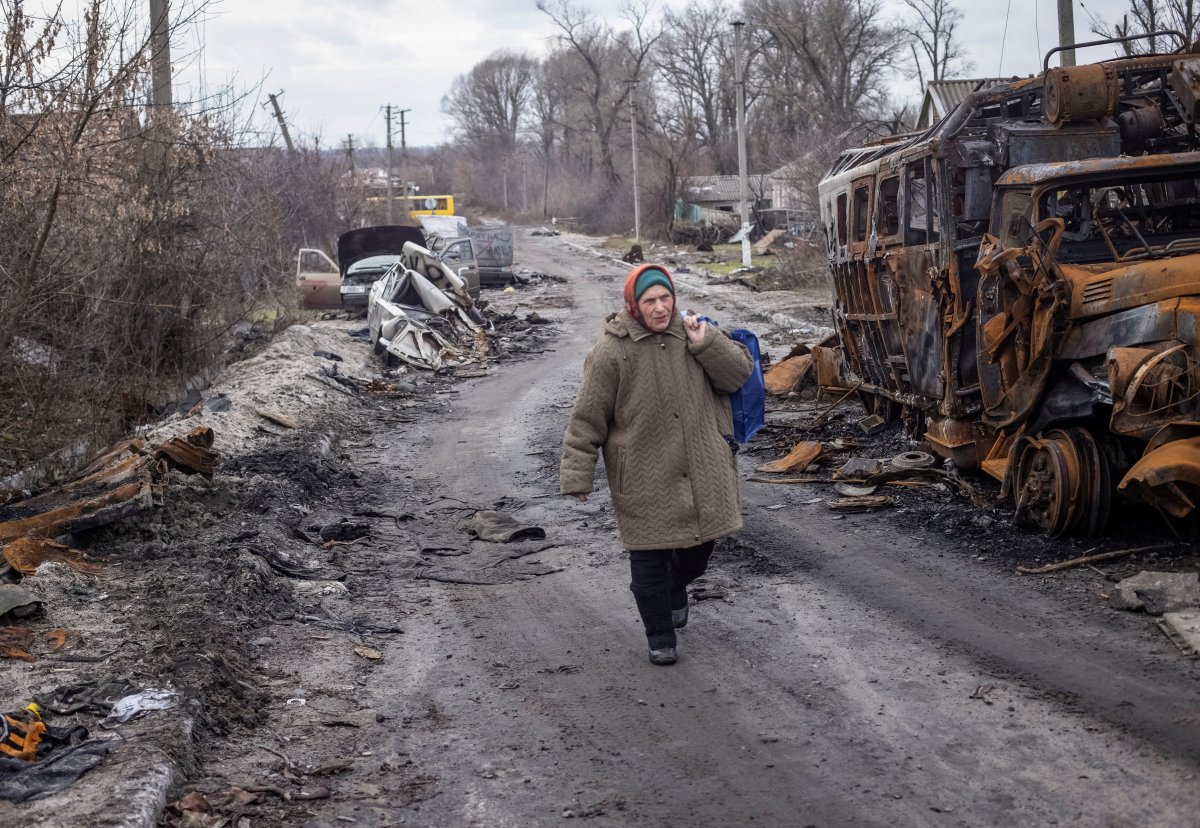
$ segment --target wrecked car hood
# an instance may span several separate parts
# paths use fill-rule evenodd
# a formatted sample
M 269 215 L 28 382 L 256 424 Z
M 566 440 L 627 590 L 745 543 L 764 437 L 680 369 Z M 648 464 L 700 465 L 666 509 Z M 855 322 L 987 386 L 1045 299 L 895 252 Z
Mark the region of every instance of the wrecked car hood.
M 425 238 L 420 228 L 394 225 L 381 225 L 353 230 L 339 235 L 337 251 L 338 265 L 344 279 L 347 270 L 354 264 L 368 258 L 380 256 L 400 256 L 406 243 L 425 244 Z

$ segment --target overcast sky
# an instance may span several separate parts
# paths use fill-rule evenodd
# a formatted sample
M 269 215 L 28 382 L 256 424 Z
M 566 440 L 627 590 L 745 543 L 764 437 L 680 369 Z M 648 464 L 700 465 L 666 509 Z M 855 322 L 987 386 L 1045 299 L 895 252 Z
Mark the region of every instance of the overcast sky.
M 187 66 L 190 43 L 174 45 L 181 83 L 194 82 L 199 75 L 210 89 L 228 81 L 249 88 L 265 77 L 262 92 L 284 91 L 281 101 L 295 135 L 320 136 L 323 146 L 339 145 L 352 133 L 361 146 L 384 144 L 384 104 L 407 110 L 407 136 L 410 146 L 434 145 L 446 140 L 450 126 L 439 105 L 454 79 L 495 50 L 506 48 L 543 56 L 550 47 L 556 28 L 529 0 L 215 0 L 208 19 L 191 30 L 206 48 Z M 1038 73 L 1044 52 L 1057 44 L 1056 0 L 957 0 L 964 13 L 959 35 L 974 66 L 970 77 Z M 1091 0 L 1075 5 L 1076 41 L 1092 39 L 1089 15 L 1115 20 L 1127 6 L 1127 0 Z M 595 0 L 580 3 L 616 23 L 619 19 L 620 0 Z M 898 95 L 919 103 L 915 79 L 893 78 Z M 252 124 L 261 130 L 274 130 L 267 112 L 259 107 Z M 1113 54 L 1110 46 L 1082 53 L 1081 61 Z M 658 7 L 685 5 L 681 0 L 659 0 Z M 898 0 L 883 0 L 888 8 L 898 7 Z

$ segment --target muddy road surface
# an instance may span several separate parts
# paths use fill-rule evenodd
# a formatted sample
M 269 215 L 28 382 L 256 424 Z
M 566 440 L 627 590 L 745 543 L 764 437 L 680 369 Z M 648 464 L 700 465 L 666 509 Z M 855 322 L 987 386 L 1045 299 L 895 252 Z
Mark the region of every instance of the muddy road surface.
M 618 308 L 624 268 L 589 252 L 583 239 L 522 235 L 517 244 L 522 267 L 565 279 L 492 301 L 549 320 L 545 333 L 477 377 L 426 383 L 412 397 L 343 401 L 298 432 L 277 435 L 228 460 L 225 474 L 242 488 L 203 495 L 210 516 L 199 529 L 226 551 L 271 543 L 300 548 L 343 577 L 301 580 L 270 573 L 270 585 L 230 591 L 239 605 L 208 604 L 173 622 L 202 629 L 207 654 L 220 649 L 238 669 L 232 681 L 208 680 L 190 757 L 180 761 L 168 798 L 207 797 L 213 822 L 186 823 L 179 809 L 167 809 L 164 823 L 322 826 L 542 826 L 578 819 L 595 826 L 888 825 L 1195 825 L 1200 807 L 1200 674 L 1145 617 L 1106 609 L 1107 580 L 1086 569 L 1043 578 L 1016 575 L 1013 560 L 1038 560 L 1055 550 L 1013 531 L 998 513 L 961 503 L 949 506 L 985 530 L 967 533 L 896 511 L 835 516 L 814 487 L 743 482 L 745 531 L 719 544 L 708 577 L 698 583 L 676 666 L 650 666 L 606 487 L 583 505 L 557 495 L 557 451 L 585 355 L 609 310 Z M 765 328 L 782 318 L 818 326 L 822 315 L 793 296 L 754 294 L 682 273 L 680 303 L 730 323 Z M 478 509 L 502 511 L 546 534 L 502 544 L 472 540 L 461 523 Z M 347 363 L 371 360 L 364 343 L 351 343 Z M 763 458 L 741 455 L 744 481 Z M 81 824 L 109 824 L 91 810 Z M 237 684 L 244 692 L 221 695 L 213 689 Z

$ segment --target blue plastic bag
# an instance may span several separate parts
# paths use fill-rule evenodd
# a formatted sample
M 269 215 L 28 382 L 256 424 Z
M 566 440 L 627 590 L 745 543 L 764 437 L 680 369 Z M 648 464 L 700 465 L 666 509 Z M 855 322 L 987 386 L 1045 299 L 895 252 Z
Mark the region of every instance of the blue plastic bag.
M 740 443 L 747 443 L 765 423 L 765 389 L 759 344 L 756 336 L 748 329 L 732 329 L 729 335 L 748 349 L 753 361 L 753 371 L 741 388 L 730 395 L 734 424 L 734 439 Z
M 729 395 L 734 421 L 734 440 L 738 443 L 747 443 L 765 423 L 765 388 L 759 343 L 756 335 L 746 329 L 732 329 L 729 333 L 730 337 L 745 346 L 750 353 L 753 363 L 753 371 L 741 388 Z M 701 316 L 703 320 L 718 327 L 718 323 L 706 316 Z

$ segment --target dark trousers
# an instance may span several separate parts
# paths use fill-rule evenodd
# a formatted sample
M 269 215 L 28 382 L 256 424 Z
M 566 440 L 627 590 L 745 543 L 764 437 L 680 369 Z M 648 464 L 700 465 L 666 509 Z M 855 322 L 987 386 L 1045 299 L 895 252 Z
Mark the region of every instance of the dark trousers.
M 644 626 L 650 649 L 654 650 L 676 646 L 676 636 L 671 611 L 686 608 L 688 599 L 686 588 L 690 583 L 705 573 L 715 542 L 710 541 L 698 546 L 680 549 L 630 551 L 631 587 Z

